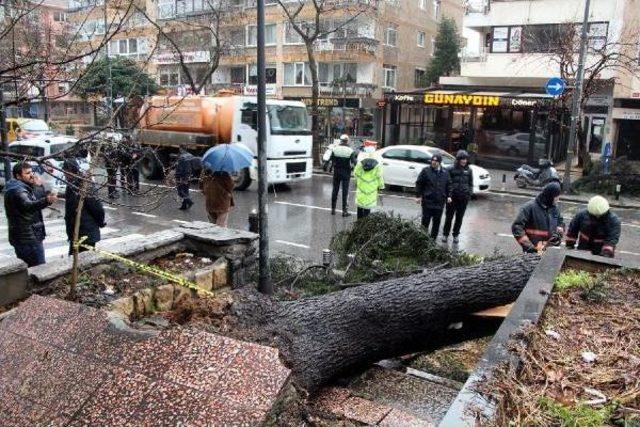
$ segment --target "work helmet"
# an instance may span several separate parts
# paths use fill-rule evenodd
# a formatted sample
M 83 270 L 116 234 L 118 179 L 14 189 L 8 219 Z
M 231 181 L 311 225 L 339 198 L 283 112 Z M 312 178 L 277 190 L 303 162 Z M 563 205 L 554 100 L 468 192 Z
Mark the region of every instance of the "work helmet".
M 459 150 L 456 155 L 456 159 L 459 160 L 465 159 L 469 159 L 469 155 L 467 151 L 463 150 Z
M 346 134 L 342 134 L 340 137 L 340 141 L 343 142 L 348 142 L 349 140 L 349 136 Z
M 600 217 L 604 215 L 609 211 L 610 207 L 608 201 L 603 197 L 598 195 L 591 198 L 588 203 L 588 213 L 596 217 Z

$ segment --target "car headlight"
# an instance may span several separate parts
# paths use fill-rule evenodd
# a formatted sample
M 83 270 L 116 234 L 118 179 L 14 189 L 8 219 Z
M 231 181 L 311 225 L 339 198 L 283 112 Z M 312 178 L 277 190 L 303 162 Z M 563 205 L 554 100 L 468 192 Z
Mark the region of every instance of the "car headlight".
M 488 174 L 483 174 L 478 177 L 483 180 L 490 178 L 489 177 L 491 176 Z

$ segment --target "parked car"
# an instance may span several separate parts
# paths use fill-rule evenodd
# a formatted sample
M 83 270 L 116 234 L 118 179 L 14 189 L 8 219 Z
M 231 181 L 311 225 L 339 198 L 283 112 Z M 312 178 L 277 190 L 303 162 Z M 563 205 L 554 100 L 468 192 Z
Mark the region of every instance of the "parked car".
M 64 136 L 55 136 L 44 138 L 33 138 L 23 141 L 17 141 L 9 145 L 9 152 L 22 155 L 34 157 L 40 157 L 52 155 L 66 151 L 76 143 L 77 139 Z M 62 155 L 47 160 L 49 173 L 46 173 L 42 165 L 32 162 L 35 173 L 40 176 L 47 190 L 63 194 L 66 188 L 66 184 L 61 171 L 64 159 Z M 79 151 L 71 154 L 78 160 L 81 169 L 88 170 L 90 158 L 88 154 Z M 3 188 L 5 184 L 5 178 L 4 169 L 0 164 L 0 188 Z M 15 165 L 16 161 L 12 161 L 11 166 Z
M 405 145 L 389 146 L 378 150 L 373 154 L 381 161 L 383 170 L 383 177 L 386 185 L 390 185 L 413 188 L 418 177 L 423 168 L 429 166 L 431 161 L 431 157 L 435 154 L 441 155 L 443 159 L 442 165 L 446 168 L 452 168 L 455 161 L 455 157 L 443 150 L 439 148 L 427 146 Z M 481 167 L 474 165 L 470 165 L 473 174 L 474 184 L 474 195 L 489 192 L 491 184 L 491 177 L 488 171 Z M 359 156 L 359 160 L 366 156 L 362 152 Z
M 20 140 L 26 140 L 31 138 L 35 138 L 47 136 L 53 136 L 53 133 L 46 122 L 40 119 L 24 118 L 6 118 L 7 128 L 7 136 L 10 143 Z
M 494 146 L 500 151 L 512 157 L 527 157 L 529 150 L 529 145 L 530 133 L 522 132 L 515 132 L 517 133 L 507 134 L 494 139 Z M 537 135 L 534 147 L 534 157 L 544 157 L 545 149 L 545 142 L 543 138 Z

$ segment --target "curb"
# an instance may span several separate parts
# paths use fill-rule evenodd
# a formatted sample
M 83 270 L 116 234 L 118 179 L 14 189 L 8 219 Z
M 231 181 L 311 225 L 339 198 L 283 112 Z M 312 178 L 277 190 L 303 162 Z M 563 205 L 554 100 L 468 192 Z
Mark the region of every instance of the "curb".
M 492 189 L 488 191 L 491 193 L 512 195 L 521 196 L 535 197 L 538 193 L 533 193 L 520 191 Z M 618 209 L 640 209 L 640 204 L 636 203 L 629 203 L 623 204 L 619 202 L 610 202 L 610 207 Z M 570 202 L 575 203 L 583 204 L 587 204 L 589 199 L 582 199 L 570 196 L 560 196 L 560 201 Z

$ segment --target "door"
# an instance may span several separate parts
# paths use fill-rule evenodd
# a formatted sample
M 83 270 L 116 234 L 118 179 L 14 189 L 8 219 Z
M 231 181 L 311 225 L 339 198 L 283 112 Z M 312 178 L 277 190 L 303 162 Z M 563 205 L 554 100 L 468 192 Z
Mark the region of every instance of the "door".
M 392 148 L 385 151 L 382 155 L 382 163 L 384 182 L 390 185 L 405 186 L 414 186 L 415 181 L 411 182 L 412 172 L 409 168 L 411 166 L 408 160 L 408 150 L 396 148 Z
M 606 118 L 600 117 L 594 117 L 591 122 L 590 137 L 588 151 L 591 153 L 600 153 L 602 149 L 602 144 L 604 133 Z

